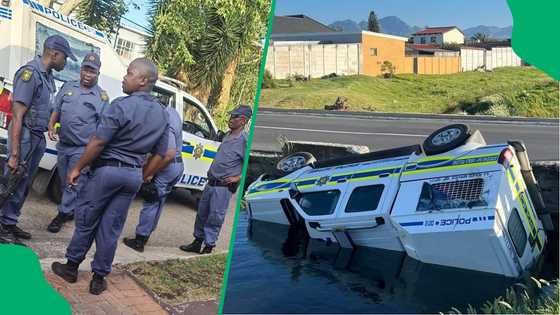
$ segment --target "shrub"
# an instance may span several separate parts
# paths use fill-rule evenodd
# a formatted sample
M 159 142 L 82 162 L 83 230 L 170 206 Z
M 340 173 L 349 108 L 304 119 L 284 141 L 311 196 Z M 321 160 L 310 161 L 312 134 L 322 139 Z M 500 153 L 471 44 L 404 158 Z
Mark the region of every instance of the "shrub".
M 263 89 L 268 88 L 275 88 L 276 86 L 276 84 L 270 72 L 271 71 L 265 70 L 263 77 L 262 86 Z
M 381 71 L 384 78 L 390 78 L 394 77 L 395 70 L 396 70 L 394 65 L 389 61 L 384 61 L 381 66 Z

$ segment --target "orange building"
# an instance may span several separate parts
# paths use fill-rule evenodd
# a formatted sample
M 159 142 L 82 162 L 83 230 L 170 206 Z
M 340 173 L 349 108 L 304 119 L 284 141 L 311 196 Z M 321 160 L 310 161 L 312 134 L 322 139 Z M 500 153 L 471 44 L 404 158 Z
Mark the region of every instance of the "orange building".
M 405 56 L 405 44 L 408 39 L 404 37 L 366 31 L 362 31 L 361 36 L 363 63 L 362 70 L 364 74 L 376 76 L 381 75 L 381 66 L 384 61 L 390 61 L 395 68 L 395 73 L 413 73 L 413 58 Z

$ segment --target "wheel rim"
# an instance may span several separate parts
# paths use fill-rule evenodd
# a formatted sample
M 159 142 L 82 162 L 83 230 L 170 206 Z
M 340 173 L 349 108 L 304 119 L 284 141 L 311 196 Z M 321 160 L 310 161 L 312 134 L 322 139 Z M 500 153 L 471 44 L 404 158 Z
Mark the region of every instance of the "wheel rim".
M 440 145 L 445 145 L 450 143 L 457 139 L 461 134 L 461 130 L 458 128 L 450 128 L 444 130 L 440 132 L 434 136 L 431 142 L 435 145 L 439 146 Z
M 281 163 L 280 168 L 285 172 L 289 172 L 305 165 L 305 158 L 302 156 L 294 156 L 289 158 L 288 158 Z

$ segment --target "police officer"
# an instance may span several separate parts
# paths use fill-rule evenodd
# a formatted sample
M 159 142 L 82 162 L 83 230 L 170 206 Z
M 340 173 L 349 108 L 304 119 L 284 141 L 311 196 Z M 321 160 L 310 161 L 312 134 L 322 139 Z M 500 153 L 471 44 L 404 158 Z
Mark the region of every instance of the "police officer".
M 101 111 L 109 100 L 107 93 L 99 87 L 97 83 L 101 64 L 99 55 L 95 53 L 88 53 L 83 60 L 80 72 L 80 80 L 66 82 L 56 96 L 54 107 L 49 123 L 48 135 L 51 140 L 56 141 L 58 132 L 59 140 L 57 144 L 57 172 L 60 177 L 62 196 L 57 215 L 48 226 L 47 230 L 53 233 L 59 232 L 64 222 L 69 221 L 73 218 L 74 209 L 76 205 L 77 193 L 81 185 L 73 186 L 67 185 L 66 178 L 68 171 L 74 167 L 83 153 L 85 148 L 96 129 Z M 55 127 L 56 122 L 60 122 L 60 128 L 59 132 Z
M 9 140 L 8 147 L 9 155 L 6 172 L 14 172 L 21 161 L 28 160 L 25 172 L 13 195 L 2 205 L 0 220 L 3 235 L 10 235 L 18 239 L 30 239 L 32 235 L 16 226 L 21 212 L 21 208 L 28 193 L 34 174 L 45 151 L 46 142 L 43 134 L 47 129 L 50 111 L 50 103 L 55 93 L 55 85 L 52 70 L 60 71 L 64 69 L 68 57 L 75 61 L 76 57 L 72 53 L 68 42 L 62 36 L 54 35 L 46 39 L 43 46 L 43 54 L 37 57 L 22 67 L 15 73 L 13 97 L 13 117 L 8 132 Z
M 171 192 L 174 185 L 180 180 L 184 169 L 181 155 L 182 149 L 182 120 L 180 116 L 174 108 L 168 106 L 167 110 L 169 114 L 169 139 L 168 150 L 165 157 L 162 159 L 157 155 L 152 156 L 144 169 L 144 178 L 145 182 L 152 182 L 157 191 L 157 200 L 151 201 L 145 201 L 139 217 L 139 223 L 136 228 L 136 238 L 123 238 L 124 244 L 137 251 L 143 252 L 145 244 L 148 240 L 150 235 L 155 229 L 158 223 L 164 203 L 167 197 Z
M 247 135 L 244 129 L 252 115 L 251 107 L 242 105 L 233 110 L 230 114 L 230 118 L 228 124 L 230 130 L 223 140 L 219 148 L 215 158 L 208 172 L 208 181 L 200 200 L 197 213 L 194 230 L 194 240 L 191 244 L 179 246 L 184 251 L 206 254 L 212 252 L 219 235 L 232 194 L 236 191 L 237 185 L 240 181 L 247 142 Z M 203 241 L 205 245 L 201 253 L 201 249 Z
M 67 177 L 67 182 L 75 186 L 80 176 L 88 177 L 79 193 L 79 202 L 75 209 L 75 231 L 66 252 L 67 264 L 56 262 L 52 264 L 53 272 L 68 282 L 76 282 L 79 264 L 84 260 L 94 240 L 96 244 L 96 251 L 91 265 L 93 273 L 88 292 L 98 295 L 108 287 L 104 277 L 110 273 L 118 241 L 124 225 L 129 207 L 143 181 L 142 169 L 147 153 L 157 154 L 163 157 L 167 153 L 168 137 L 168 112 L 150 93 L 157 79 L 157 68 L 149 59 L 139 58 L 131 62 L 122 83 L 124 93 L 129 96 L 117 98 L 103 110 L 98 126 L 79 161 L 70 171 Z M 89 164 L 90 168 L 87 175 L 81 173 Z

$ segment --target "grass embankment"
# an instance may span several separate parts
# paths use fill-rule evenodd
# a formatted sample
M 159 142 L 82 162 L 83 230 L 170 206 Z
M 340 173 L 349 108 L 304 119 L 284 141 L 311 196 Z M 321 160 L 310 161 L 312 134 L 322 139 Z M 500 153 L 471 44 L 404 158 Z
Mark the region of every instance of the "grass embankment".
M 385 79 L 380 77 L 356 76 L 337 77 L 328 79 L 313 79 L 309 81 L 275 80 L 276 88 L 263 89 L 260 101 L 261 107 L 322 109 L 328 104 L 333 104 L 337 97 L 342 96 L 348 99 L 347 103 L 353 111 L 405 112 L 449 114 L 453 113 L 484 114 L 503 116 L 547 117 L 554 118 L 559 117 L 559 83 L 539 70 L 531 67 L 507 67 L 495 69 L 491 72 L 464 72 L 448 75 L 425 75 L 403 74 L 390 79 Z
M 174 259 L 165 261 L 153 262 L 142 262 L 134 263 L 124 266 L 130 272 L 149 289 L 166 303 L 172 305 L 176 305 L 189 302 L 214 300 L 219 298 L 224 272 L 227 257 L 226 254 L 217 254 L 213 255 L 207 255 L 189 259 Z

